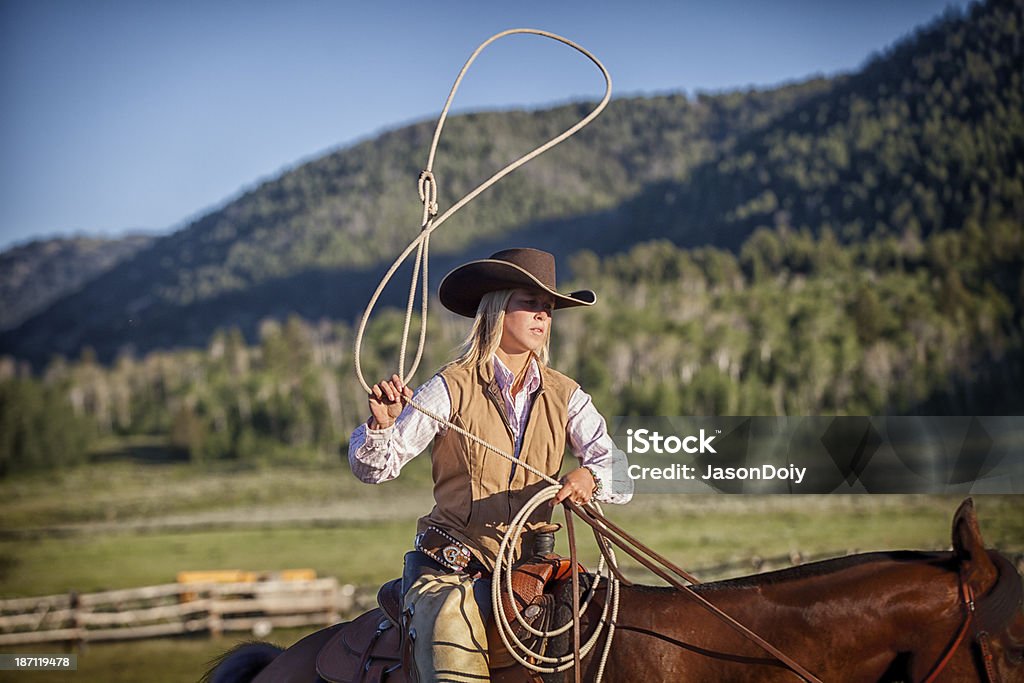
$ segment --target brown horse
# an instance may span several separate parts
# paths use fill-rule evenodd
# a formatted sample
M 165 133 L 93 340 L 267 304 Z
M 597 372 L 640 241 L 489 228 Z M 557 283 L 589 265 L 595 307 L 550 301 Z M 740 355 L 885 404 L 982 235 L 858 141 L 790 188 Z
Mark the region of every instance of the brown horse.
M 787 654 L 822 681 L 855 683 L 871 681 L 1024 683 L 1024 615 L 1021 611 L 1022 578 L 1003 556 L 984 548 L 971 500 L 963 502 L 953 521 L 953 552 L 887 552 L 856 555 L 764 574 L 699 585 L 692 589 Z M 635 681 L 791 682 L 800 678 L 761 648 L 713 616 L 684 591 L 670 588 L 623 586 L 614 639 L 603 680 L 613 683 Z M 315 683 L 321 681 L 315 669 L 316 654 L 345 623 L 312 634 L 287 650 L 270 651 L 265 644 L 248 644 L 228 653 L 206 676 L 211 683 Z M 598 664 L 593 654 L 583 660 L 583 681 L 595 680 Z M 532 681 L 527 673 L 503 670 L 501 680 Z M 563 652 L 570 646 L 565 636 L 551 648 Z M 572 680 L 570 671 L 544 680 Z M 384 680 L 406 681 L 400 670 Z M 599 613 L 602 591 L 590 613 Z M 349 680 L 361 680 L 355 671 Z

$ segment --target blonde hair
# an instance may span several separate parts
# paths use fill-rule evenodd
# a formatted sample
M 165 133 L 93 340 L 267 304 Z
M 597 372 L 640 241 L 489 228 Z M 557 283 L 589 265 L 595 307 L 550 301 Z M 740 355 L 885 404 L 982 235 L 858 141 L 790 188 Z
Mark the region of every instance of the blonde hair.
M 480 300 L 472 327 L 461 347 L 461 354 L 452 362 L 453 366 L 464 369 L 479 367 L 490 360 L 500 346 L 505 312 L 509 301 L 515 290 L 507 289 L 485 293 Z M 549 352 L 550 328 L 542 346 L 533 355 L 542 366 L 548 364 Z

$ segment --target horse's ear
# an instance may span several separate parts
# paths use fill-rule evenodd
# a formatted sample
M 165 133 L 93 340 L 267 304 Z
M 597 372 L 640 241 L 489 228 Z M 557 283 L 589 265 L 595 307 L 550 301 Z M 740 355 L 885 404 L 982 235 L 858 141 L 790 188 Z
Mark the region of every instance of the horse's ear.
M 960 566 L 961 573 L 967 583 L 973 588 L 976 595 L 984 594 L 991 588 L 998 576 L 998 572 L 985 549 L 976 516 L 972 498 L 967 498 L 961 504 L 954 516 L 952 534 L 954 554 Z

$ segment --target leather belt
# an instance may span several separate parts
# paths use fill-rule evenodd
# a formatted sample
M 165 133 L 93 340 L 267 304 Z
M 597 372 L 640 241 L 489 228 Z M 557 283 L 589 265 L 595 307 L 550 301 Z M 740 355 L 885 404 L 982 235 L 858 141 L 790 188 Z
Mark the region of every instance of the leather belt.
M 458 572 L 466 569 L 473 557 L 470 548 L 442 529 L 435 526 L 431 526 L 415 536 L 415 548 L 448 569 Z

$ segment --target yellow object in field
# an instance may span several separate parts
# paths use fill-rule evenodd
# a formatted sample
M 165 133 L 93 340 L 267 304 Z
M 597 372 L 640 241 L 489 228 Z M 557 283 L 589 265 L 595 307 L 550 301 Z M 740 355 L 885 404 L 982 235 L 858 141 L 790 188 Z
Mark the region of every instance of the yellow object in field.
M 177 583 L 240 583 L 257 581 L 259 576 L 257 572 L 237 570 L 200 570 L 196 571 L 182 571 L 177 574 Z
M 300 568 L 275 571 L 264 571 L 260 572 L 240 570 L 192 570 L 179 572 L 176 579 L 177 583 L 239 583 L 274 580 L 287 581 L 308 581 L 317 579 L 316 570 L 311 568 Z
M 278 571 L 274 578 L 284 581 L 311 581 L 317 578 L 315 569 L 307 568 L 291 569 Z
M 316 570 L 311 568 L 299 568 L 274 571 L 266 571 L 260 572 L 240 570 L 192 570 L 178 572 L 176 579 L 178 584 L 227 583 L 252 583 L 268 581 L 311 581 L 317 579 Z M 182 592 L 180 596 L 180 602 L 188 602 L 197 599 L 197 594 L 193 592 Z

